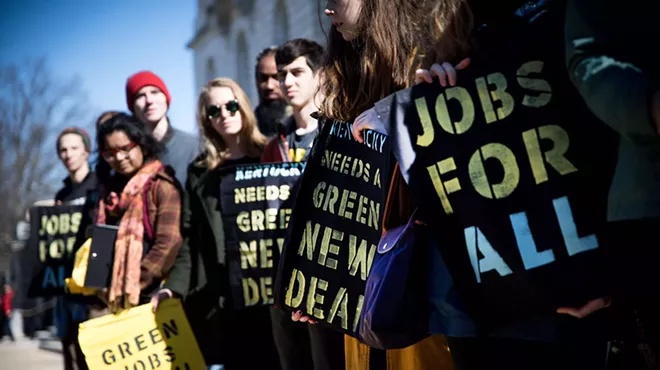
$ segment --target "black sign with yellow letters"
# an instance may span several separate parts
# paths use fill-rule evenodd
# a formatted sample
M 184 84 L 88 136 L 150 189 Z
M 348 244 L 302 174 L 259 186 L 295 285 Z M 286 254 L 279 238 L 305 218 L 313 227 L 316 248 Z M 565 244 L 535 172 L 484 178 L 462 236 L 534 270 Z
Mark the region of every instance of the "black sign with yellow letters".
M 606 221 L 606 202 L 615 162 L 616 138 L 608 128 L 589 113 L 570 83 L 564 66 L 561 7 L 541 6 L 520 13 L 497 27 L 490 25 L 479 32 L 479 49 L 468 69 L 460 72 L 458 86 L 443 88 L 438 83 L 417 85 L 412 89 L 411 104 L 405 108 L 405 127 L 390 128 L 410 138 L 415 155 L 414 162 L 408 170 L 410 187 L 422 214 L 432 223 L 446 262 L 462 295 L 468 302 L 474 315 L 491 323 L 501 320 L 522 318 L 525 314 L 552 313 L 560 306 L 578 307 L 603 293 L 604 286 L 601 233 Z
M 80 229 L 83 209 L 83 205 L 61 205 L 50 207 L 34 207 L 29 210 L 31 234 L 22 256 L 23 276 L 24 282 L 27 289 L 28 297 L 46 297 L 64 294 L 65 279 L 71 275 L 76 249 L 80 244 L 76 242 L 83 236 L 84 231 Z
M 221 183 L 221 203 L 225 234 L 225 242 L 233 307 L 238 308 L 260 305 L 268 305 L 273 303 L 273 284 L 281 250 L 283 245 L 294 199 L 293 193 L 296 185 L 306 166 L 306 162 L 243 165 L 237 166 L 235 171 L 225 177 Z
M 310 317 L 347 334 L 354 336 L 364 297 L 365 286 L 381 235 L 381 226 L 391 175 L 391 161 L 390 142 L 388 137 L 372 130 L 363 131 L 364 143 L 357 142 L 351 135 L 352 123 L 335 121 L 325 123 L 308 160 L 306 171 L 301 182 L 278 272 L 275 297 L 277 304 L 289 310 L 299 310 Z

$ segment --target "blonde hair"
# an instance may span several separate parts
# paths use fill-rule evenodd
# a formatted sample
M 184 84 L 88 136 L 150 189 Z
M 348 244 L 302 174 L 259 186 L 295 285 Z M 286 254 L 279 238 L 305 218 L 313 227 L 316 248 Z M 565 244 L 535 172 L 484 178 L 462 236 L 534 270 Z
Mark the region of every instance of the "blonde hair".
M 244 155 L 251 157 L 260 157 L 263 152 L 267 139 L 259 130 L 256 117 L 249 99 L 244 91 L 236 82 L 229 78 L 224 78 L 220 77 L 209 81 L 202 89 L 198 98 L 197 107 L 197 123 L 200 134 L 203 140 L 206 154 L 198 163 L 210 169 L 218 168 L 230 155 L 227 145 L 224 140 L 212 126 L 207 109 L 210 91 L 214 88 L 225 87 L 231 89 L 239 104 L 239 111 L 241 115 L 242 127 L 239 133 L 239 142 L 240 148 Z

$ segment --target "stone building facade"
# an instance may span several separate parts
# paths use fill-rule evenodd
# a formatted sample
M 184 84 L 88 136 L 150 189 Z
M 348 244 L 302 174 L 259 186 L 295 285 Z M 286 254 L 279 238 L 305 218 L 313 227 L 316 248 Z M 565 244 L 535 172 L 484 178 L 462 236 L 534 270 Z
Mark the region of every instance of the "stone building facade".
M 254 69 L 257 54 L 265 47 L 277 45 L 294 38 L 308 38 L 325 45 L 325 34 L 322 28 L 329 29 L 329 22 L 323 13 L 326 1 L 316 0 L 198 0 L 198 8 L 195 27 L 195 32 L 188 46 L 194 53 L 195 87 L 197 92 L 209 80 L 216 77 L 229 77 L 235 80 L 245 89 L 254 105 L 258 104 Z

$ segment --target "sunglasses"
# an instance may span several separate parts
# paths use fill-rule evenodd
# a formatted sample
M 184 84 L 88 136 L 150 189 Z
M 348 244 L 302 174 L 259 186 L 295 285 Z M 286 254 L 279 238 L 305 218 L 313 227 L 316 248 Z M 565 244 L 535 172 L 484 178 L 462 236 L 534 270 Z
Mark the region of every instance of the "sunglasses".
M 214 105 L 209 105 L 207 109 L 208 116 L 212 118 L 217 118 L 221 116 L 222 112 L 222 106 Z M 230 112 L 231 115 L 234 115 L 238 111 L 240 107 L 238 102 L 239 101 L 235 99 L 226 103 L 224 106 L 226 110 Z
M 116 158 L 116 156 L 121 152 L 124 156 L 128 156 L 130 151 L 138 145 L 135 143 L 131 143 L 121 148 L 119 148 L 106 150 L 101 153 L 102 157 L 108 162 Z

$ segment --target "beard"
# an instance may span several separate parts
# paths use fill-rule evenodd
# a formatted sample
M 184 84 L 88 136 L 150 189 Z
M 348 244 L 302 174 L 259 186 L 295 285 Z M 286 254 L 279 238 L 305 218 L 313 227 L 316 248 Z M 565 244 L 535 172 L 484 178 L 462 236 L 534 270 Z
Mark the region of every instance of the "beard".
M 255 113 L 260 131 L 266 136 L 272 136 L 278 133 L 281 124 L 284 118 L 290 115 L 290 108 L 284 99 L 279 99 L 277 100 L 265 100 L 261 102 L 259 106 L 255 109 Z

